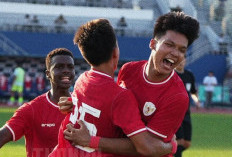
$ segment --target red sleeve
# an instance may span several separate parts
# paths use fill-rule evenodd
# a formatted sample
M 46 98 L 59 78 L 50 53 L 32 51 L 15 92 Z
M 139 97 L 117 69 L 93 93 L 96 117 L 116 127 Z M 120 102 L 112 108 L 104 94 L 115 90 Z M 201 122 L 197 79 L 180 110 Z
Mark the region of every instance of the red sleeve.
M 6 127 L 9 129 L 13 136 L 13 141 L 17 141 L 19 139 L 24 135 L 26 134 L 24 133 L 30 129 L 31 129 L 30 124 L 31 120 L 33 123 L 33 110 L 30 104 L 25 104 L 24 105 L 17 109 L 13 116 L 10 120 L 6 122 Z
M 187 94 L 181 93 L 179 94 L 177 94 L 167 99 L 162 100 L 160 103 L 162 103 L 161 107 L 152 118 L 148 123 L 147 126 L 148 131 L 164 139 L 165 142 L 170 141 L 177 130 L 180 126 L 183 120 L 183 119 L 188 107 L 188 98 Z
M 114 124 L 120 127 L 123 131 L 128 137 L 144 131 L 146 131 L 146 129 L 144 123 L 142 122 L 140 113 L 138 108 L 138 104 L 133 94 L 128 90 L 126 90 L 118 95 L 118 96 L 114 102 L 112 112 L 112 119 Z

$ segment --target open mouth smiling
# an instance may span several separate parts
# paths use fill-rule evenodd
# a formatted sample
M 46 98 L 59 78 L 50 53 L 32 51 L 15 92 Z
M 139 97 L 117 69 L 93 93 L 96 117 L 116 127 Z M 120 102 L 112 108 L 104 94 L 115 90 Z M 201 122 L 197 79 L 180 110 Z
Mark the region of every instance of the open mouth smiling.
M 71 81 L 70 82 L 70 78 L 71 77 L 65 76 L 61 78 L 61 81 L 65 83 L 70 83 Z
M 164 59 L 163 61 L 166 66 L 171 67 L 172 67 L 175 62 L 174 60 L 167 58 L 169 59 Z

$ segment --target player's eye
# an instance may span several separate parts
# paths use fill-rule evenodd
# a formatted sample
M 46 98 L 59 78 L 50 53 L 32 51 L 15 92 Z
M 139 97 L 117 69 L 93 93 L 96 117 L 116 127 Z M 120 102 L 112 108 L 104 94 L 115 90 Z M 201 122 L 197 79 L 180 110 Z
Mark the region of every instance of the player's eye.
M 171 43 L 167 42 L 163 43 L 168 47 L 172 47 L 175 46 Z

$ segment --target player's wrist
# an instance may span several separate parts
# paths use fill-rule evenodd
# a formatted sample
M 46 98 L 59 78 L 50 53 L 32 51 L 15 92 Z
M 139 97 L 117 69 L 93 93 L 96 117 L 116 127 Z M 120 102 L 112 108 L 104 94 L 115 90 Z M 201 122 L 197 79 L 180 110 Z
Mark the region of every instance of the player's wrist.
M 171 154 L 175 154 L 177 150 L 177 142 L 175 141 L 171 141 L 172 149 Z
M 67 100 L 72 102 L 72 97 L 68 97 L 68 99 Z
M 89 144 L 89 147 L 96 149 L 98 149 L 99 144 L 101 137 L 97 136 L 91 136 Z

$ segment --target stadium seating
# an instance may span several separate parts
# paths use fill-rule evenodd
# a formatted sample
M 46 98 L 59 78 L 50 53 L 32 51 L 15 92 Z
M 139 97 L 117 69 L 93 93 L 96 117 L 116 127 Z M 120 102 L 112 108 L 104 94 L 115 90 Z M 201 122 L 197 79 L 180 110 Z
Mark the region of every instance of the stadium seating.
M 0 2 L 9 2 L 26 3 L 38 4 L 55 5 L 59 5 L 76 6 L 80 6 L 97 7 L 103 7 L 120 8 L 132 8 L 133 6 L 133 0 L 77 0 L 79 1 L 75 0 L 0 0 Z
M 126 32 L 125 30 L 127 36 L 151 36 L 152 32 L 151 28 L 153 27 L 153 11 L 150 9 L 136 10 L 132 9 L 110 8 L 94 7 L 72 6 L 50 5 L 40 4 L 20 3 L 0 2 L 0 29 L 7 31 L 7 30 L 20 31 L 43 32 L 48 33 L 55 33 L 55 25 L 54 21 L 58 16 L 63 15 L 63 16 L 67 22 L 63 25 L 65 33 L 73 33 L 79 26 L 87 21 L 97 18 L 105 18 L 109 19 L 115 29 L 117 29 L 117 24 L 121 17 L 125 17 L 127 23 Z M 39 21 L 36 23 L 32 23 L 32 18 L 36 16 Z M 89 14 L 92 12 L 93 14 Z

